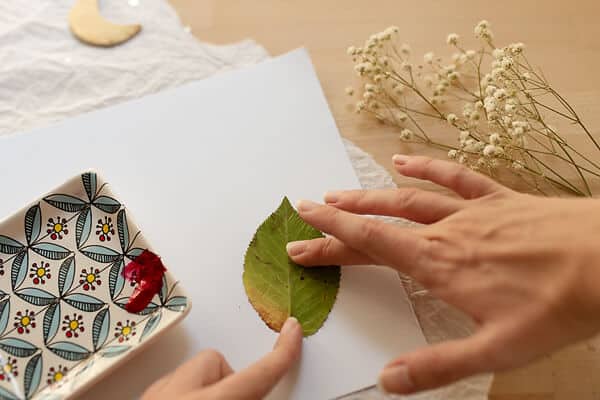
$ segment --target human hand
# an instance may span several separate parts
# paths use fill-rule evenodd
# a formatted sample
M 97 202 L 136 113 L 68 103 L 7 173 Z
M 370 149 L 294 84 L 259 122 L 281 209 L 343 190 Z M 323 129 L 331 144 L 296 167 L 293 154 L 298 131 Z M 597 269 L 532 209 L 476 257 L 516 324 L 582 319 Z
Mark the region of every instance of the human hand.
M 288 318 L 283 327 L 273 350 L 260 360 L 244 370 L 235 373 L 221 354 L 214 350 L 206 350 L 201 352 L 171 373 L 163 377 L 147 389 L 141 400 L 162 400 L 166 399 L 197 400 L 218 400 L 222 399 L 233 400 L 248 400 L 261 399 L 266 396 L 297 360 L 301 352 L 302 336 L 302 329 L 296 318 Z
M 600 246 L 596 243 L 600 229 L 600 201 L 591 199 L 571 199 L 543 198 L 514 192 L 485 177 L 457 164 L 421 157 L 394 156 L 395 169 L 403 175 L 432 181 L 455 191 L 461 199 L 412 188 L 394 190 L 348 191 L 327 193 L 325 197 L 326 206 L 302 200 L 298 205 L 299 214 L 308 223 L 333 236 L 309 241 L 289 243 L 287 252 L 295 262 L 305 265 L 355 265 L 372 264 L 387 265 L 413 277 L 433 294 L 467 313 L 477 322 L 478 328 L 472 336 L 426 347 L 398 357 L 385 367 L 380 376 L 380 385 L 388 392 L 407 393 L 438 387 L 477 373 L 503 370 L 519 366 L 567 344 L 593 335 L 600 327 Z M 415 229 L 407 229 L 355 214 L 387 215 L 407 218 L 428 225 Z

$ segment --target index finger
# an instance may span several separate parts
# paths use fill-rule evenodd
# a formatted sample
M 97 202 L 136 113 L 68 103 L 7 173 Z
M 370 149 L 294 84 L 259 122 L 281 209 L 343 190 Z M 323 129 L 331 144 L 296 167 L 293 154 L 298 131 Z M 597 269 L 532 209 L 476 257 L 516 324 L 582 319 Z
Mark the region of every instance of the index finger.
M 309 201 L 303 200 L 298 203 L 297 207 L 300 217 L 306 222 L 316 228 L 335 237 L 348 246 L 366 255 L 378 264 L 391 266 L 400 271 L 409 274 L 419 280 L 419 275 L 426 273 L 423 263 L 429 244 L 429 240 L 419 234 L 415 229 L 409 230 L 400 228 L 375 219 L 362 217 L 330 206 L 317 204 Z
M 466 199 L 471 199 L 480 197 L 503 190 L 503 186 L 485 175 L 476 172 L 464 166 L 454 162 L 444 161 L 421 156 L 409 156 L 396 154 L 393 158 L 395 169 L 404 176 L 427 180 L 450 189 Z
M 300 356 L 303 333 L 301 326 L 295 318 L 291 317 L 286 320 L 273 350 L 261 359 L 246 369 L 231 375 L 202 392 L 209 398 L 235 400 L 258 400 L 266 396 L 297 360 Z

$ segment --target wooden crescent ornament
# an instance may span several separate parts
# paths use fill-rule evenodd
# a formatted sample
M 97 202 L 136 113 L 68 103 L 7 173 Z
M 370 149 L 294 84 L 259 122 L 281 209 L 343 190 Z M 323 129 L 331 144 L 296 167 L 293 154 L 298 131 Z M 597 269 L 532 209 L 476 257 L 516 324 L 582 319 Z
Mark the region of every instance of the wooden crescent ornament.
M 141 25 L 137 24 L 125 25 L 115 24 L 103 18 L 99 11 L 97 0 L 77 0 L 70 12 L 69 17 L 69 22 L 70 28 L 75 37 L 84 42 L 93 45 L 107 47 L 114 46 L 126 42 L 137 34 L 141 29 Z

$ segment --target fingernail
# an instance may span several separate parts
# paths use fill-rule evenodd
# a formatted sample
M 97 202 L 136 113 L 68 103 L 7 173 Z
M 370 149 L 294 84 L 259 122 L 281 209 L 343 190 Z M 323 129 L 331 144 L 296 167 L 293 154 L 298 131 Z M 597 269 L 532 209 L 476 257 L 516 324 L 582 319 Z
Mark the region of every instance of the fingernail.
M 395 154 L 392 158 L 393 162 L 397 165 L 403 165 L 407 163 L 410 157 L 408 156 L 399 154 Z
M 309 211 L 319 206 L 318 204 L 308 200 L 301 200 L 297 202 L 296 207 L 298 211 L 303 212 Z
M 297 256 L 301 254 L 305 251 L 306 247 L 306 242 L 304 241 L 298 241 L 294 242 L 291 242 L 287 243 L 286 248 L 288 255 L 292 257 Z
M 384 392 L 403 393 L 408 393 L 412 392 L 414 388 L 414 384 L 409 374 L 407 366 L 402 364 L 385 368 L 380 376 L 378 385 Z
M 332 204 L 338 202 L 340 196 L 340 192 L 334 191 L 333 192 L 329 192 L 325 193 L 324 198 L 325 203 L 330 204 Z
M 289 333 L 295 329 L 299 326 L 299 324 L 298 320 L 294 317 L 288 317 L 283 326 L 280 332 L 280 334 L 284 335 Z

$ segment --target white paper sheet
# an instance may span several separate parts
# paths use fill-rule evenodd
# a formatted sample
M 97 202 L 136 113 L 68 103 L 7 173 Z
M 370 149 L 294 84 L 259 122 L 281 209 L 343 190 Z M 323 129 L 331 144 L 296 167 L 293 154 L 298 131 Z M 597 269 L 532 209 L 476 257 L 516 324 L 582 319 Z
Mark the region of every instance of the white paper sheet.
M 193 309 L 183 324 L 111 376 L 99 392 L 92 389 L 84 398 L 130 398 L 140 394 L 147 385 L 205 347 L 221 350 L 235 369 L 242 368 L 269 351 L 277 336 L 267 328 L 247 301 L 241 279 L 244 252 L 258 224 L 279 204 L 282 196 L 320 200 L 325 190 L 359 187 L 307 54 L 298 50 L 285 56 L 251 67 L 71 119 L 52 127 L 0 140 L 3 156 L 0 165 L 4 195 L 0 196 L 0 215 L 6 215 L 80 171 L 92 167 L 102 173 L 134 215 L 144 233 L 192 296 Z M 272 394 L 271 398 L 317 399 L 330 398 L 374 383 L 379 370 L 389 358 L 425 343 L 395 273 L 385 268 L 344 268 L 339 296 L 329 319 L 318 333 L 305 340 L 301 363 Z M 143 368 L 146 374 L 132 372 Z

